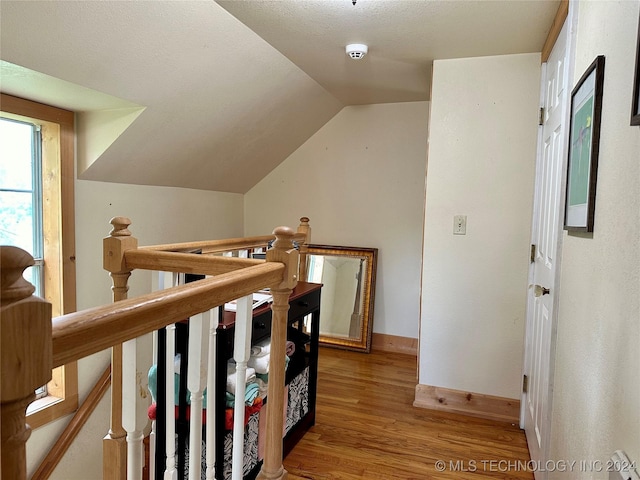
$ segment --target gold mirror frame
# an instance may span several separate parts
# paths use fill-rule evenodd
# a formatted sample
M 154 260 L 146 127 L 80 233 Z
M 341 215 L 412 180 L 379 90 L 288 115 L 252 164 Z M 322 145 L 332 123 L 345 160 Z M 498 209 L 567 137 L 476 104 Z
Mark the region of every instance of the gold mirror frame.
M 328 293 L 328 288 L 336 286 L 325 284 L 314 271 L 313 264 L 315 256 L 352 258 L 361 260 L 359 273 L 355 277 L 354 294 L 347 294 L 353 299 L 354 311 L 345 321 L 349 323 L 350 335 L 331 335 L 322 332 L 323 324 L 323 313 L 329 311 L 326 305 L 322 308 L 322 302 L 331 297 L 321 293 L 320 326 L 320 332 L 319 341 L 321 345 L 369 353 L 371 348 L 371 340 L 373 324 L 376 273 L 378 248 L 368 248 L 322 245 L 308 245 L 306 262 L 307 270 L 307 282 L 324 283 L 323 292 Z M 355 305 L 359 305 L 359 312 L 356 311 Z M 357 324 L 353 323 L 360 320 Z

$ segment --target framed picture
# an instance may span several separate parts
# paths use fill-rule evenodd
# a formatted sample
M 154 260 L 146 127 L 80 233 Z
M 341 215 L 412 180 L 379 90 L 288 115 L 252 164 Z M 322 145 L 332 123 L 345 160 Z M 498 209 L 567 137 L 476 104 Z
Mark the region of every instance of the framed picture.
M 566 201 L 564 225 L 564 229 L 571 231 L 593 232 L 596 192 L 596 186 L 601 118 L 605 60 L 605 56 L 598 56 L 581 77 L 571 94 L 570 137 L 566 192 Z
M 639 15 L 638 28 L 638 35 L 636 51 L 635 68 L 635 73 L 633 86 L 632 101 L 631 124 L 640 126 L 640 17 Z

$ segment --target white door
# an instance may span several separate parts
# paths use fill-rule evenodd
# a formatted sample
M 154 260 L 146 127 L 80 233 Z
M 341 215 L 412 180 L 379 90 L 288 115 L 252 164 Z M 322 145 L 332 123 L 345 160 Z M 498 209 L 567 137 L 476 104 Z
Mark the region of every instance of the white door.
M 541 99 L 544 109 L 542 114 L 543 124 L 540 130 L 536 171 L 536 192 L 532 230 L 532 243 L 535 247 L 534 261 L 530 270 L 530 284 L 527 309 L 527 325 L 524 372 L 527 377 L 527 387 L 523 397 L 521 417 L 526 434 L 532 461 L 548 461 L 549 438 L 555 343 L 556 272 L 563 224 L 563 161 L 566 155 L 566 116 L 570 93 L 567 25 L 566 21 L 548 60 L 543 66 L 541 90 Z M 536 480 L 546 478 L 545 472 L 535 472 Z

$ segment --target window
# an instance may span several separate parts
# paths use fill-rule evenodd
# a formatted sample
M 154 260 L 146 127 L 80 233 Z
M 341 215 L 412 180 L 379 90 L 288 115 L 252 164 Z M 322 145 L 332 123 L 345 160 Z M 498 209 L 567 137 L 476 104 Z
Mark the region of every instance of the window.
M 35 295 L 44 296 L 42 272 L 44 260 L 42 251 L 43 239 L 42 216 L 41 149 L 40 126 L 32 123 L 0 118 L 0 244 L 20 247 L 34 257 L 36 264 L 25 272 L 25 278 L 36 287 Z
M 51 303 L 54 316 L 76 311 L 75 274 L 74 161 L 74 113 L 68 111 L 0 93 L 0 206 L 0 242 L 18 246 L 30 252 L 38 262 L 24 274 L 38 289 L 38 294 Z M 28 406 L 27 421 L 34 428 L 77 410 L 77 366 L 75 362 L 53 370 L 46 394 Z M 12 148 L 28 153 L 20 155 L 8 151 Z M 1 136 L 11 134 L 10 142 Z

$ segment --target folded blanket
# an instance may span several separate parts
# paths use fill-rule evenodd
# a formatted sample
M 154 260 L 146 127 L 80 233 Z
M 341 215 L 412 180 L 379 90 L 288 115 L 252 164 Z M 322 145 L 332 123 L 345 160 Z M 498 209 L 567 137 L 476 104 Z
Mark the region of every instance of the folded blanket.
M 148 388 L 151 394 L 153 403 L 157 401 L 157 365 L 153 364 L 150 368 L 148 374 Z M 174 373 L 174 404 L 179 406 L 179 396 L 180 376 L 178 373 Z M 205 388 L 203 395 L 203 408 L 206 408 L 207 396 L 207 389 Z M 186 400 L 187 404 L 190 404 L 190 393 L 187 389 Z
M 268 354 L 258 356 L 250 356 L 248 362 L 248 366 L 254 369 L 255 373 L 263 374 L 267 374 L 269 371 L 269 365 L 270 355 Z
M 265 385 L 268 384 L 268 373 L 261 373 L 257 371 L 256 372 L 256 378 L 258 383 L 263 382 Z M 288 367 L 288 365 L 290 361 L 290 357 L 286 356 L 285 357 L 285 371 Z
M 270 353 L 270 338 L 251 347 L 250 355 L 255 357 L 259 357 L 267 355 Z M 286 341 L 286 355 L 291 356 L 295 351 L 295 343 L 291 341 Z
M 270 338 L 267 339 L 260 342 L 251 347 L 250 355 L 253 356 L 258 357 L 270 354 Z
M 260 379 L 261 375 L 257 375 L 256 382 L 256 383 L 259 387 L 259 397 L 264 398 L 267 396 L 268 390 L 268 383 L 261 378 Z M 268 374 L 264 376 L 268 379 Z
M 148 407 L 147 413 L 150 420 L 156 420 L 157 414 L 157 406 L 155 402 Z M 203 408 L 202 413 L 202 424 L 206 426 L 206 421 L 207 417 L 206 412 L 207 412 L 206 408 Z M 186 407 L 185 417 L 183 420 L 190 421 L 190 406 Z M 175 405 L 175 418 L 180 420 L 180 407 Z
M 229 393 L 235 394 L 236 384 L 236 364 L 230 361 L 227 365 L 227 373 L 226 388 Z M 254 381 L 256 373 L 255 369 L 248 367 L 245 373 L 245 383 L 248 384 Z
M 256 398 L 259 397 L 259 388 L 258 384 L 254 382 L 246 385 L 244 400 L 245 405 L 249 406 L 253 404 Z M 235 404 L 235 395 L 227 391 L 226 394 L 226 407 L 233 408 Z

